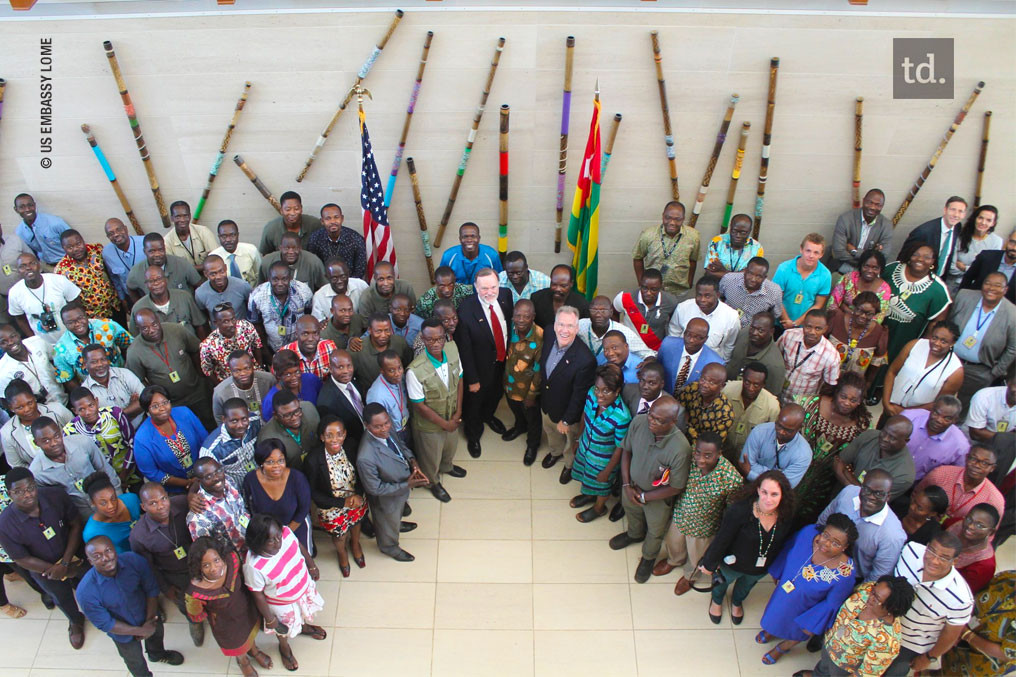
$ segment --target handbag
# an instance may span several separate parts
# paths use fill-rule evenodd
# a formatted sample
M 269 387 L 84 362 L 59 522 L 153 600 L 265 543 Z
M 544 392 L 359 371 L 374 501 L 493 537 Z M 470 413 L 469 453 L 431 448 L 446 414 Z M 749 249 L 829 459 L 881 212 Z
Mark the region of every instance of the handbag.
M 696 565 L 693 572 L 690 577 L 682 576 L 676 584 L 674 593 L 679 596 L 685 594 L 690 590 L 694 590 L 698 592 L 710 592 L 718 582 L 723 582 L 723 578 L 718 568 L 713 574 L 711 579 L 708 585 L 698 586 L 694 585 L 694 581 L 701 573 L 699 568 L 702 563 L 701 559 Z M 716 580 L 719 576 L 719 581 Z

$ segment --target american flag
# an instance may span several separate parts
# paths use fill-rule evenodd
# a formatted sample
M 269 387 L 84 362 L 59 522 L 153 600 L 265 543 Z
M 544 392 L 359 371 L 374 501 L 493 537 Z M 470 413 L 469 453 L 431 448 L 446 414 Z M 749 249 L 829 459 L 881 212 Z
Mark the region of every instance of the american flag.
M 365 122 L 365 114 L 361 109 L 359 116 L 362 146 L 361 198 L 363 229 L 367 255 L 367 278 L 372 279 L 375 264 L 380 261 L 389 261 L 395 268 L 395 275 L 398 276 L 397 259 L 390 227 L 388 221 L 387 209 L 384 204 L 384 195 L 372 150 L 369 134 Z

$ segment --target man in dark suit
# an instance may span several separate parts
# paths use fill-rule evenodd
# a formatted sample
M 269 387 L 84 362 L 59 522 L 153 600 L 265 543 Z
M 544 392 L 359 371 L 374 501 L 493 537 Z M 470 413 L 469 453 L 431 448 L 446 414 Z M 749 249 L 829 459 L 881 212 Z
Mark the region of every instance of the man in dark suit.
M 1006 294 L 1007 281 L 1001 272 L 993 272 L 986 276 L 979 291 L 961 289 L 955 297 L 950 309 L 949 319 L 962 329 L 954 350 L 964 365 L 964 379 L 958 395 L 961 401 L 969 403 L 970 399 L 978 390 L 991 386 L 995 381 L 1004 377 L 1016 358 L 1016 307 L 1002 296 Z
M 955 244 L 959 237 L 962 222 L 966 215 L 967 203 L 962 197 L 954 196 L 947 199 L 941 218 L 928 221 L 915 228 L 907 237 L 901 248 L 901 253 L 908 252 L 919 243 L 926 244 L 932 247 L 937 256 L 938 264 L 936 272 L 940 277 L 944 277 L 952 262 L 955 249 Z
M 507 432 L 504 424 L 494 415 L 503 393 L 503 375 L 510 333 L 509 329 L 513 311 L 511 290 L 499 287 L 498 273 L 491 268 L 483 268 L 477 271 L 475 281 L 476 295 L 463 299 L 458 310 L 459 321 L 454 334 L 455 344 L 459 349 L 466 389 L 463 402 L 463 426 L 470 455 L 475 459 L 481 454 L 480 440 L 485 422 L 498 436 Z
M 571 479 L 571 470 L 574 459 L 574 445 L 580 430 L 586 396 L 595 379 L 596 359 L 583 341 L 577 339 L 579 311 L 572 306 L 562 306 L 557 312 L 553 325 L 553 332 L 545 334 L 540 362 L 542 374 L 540 403 L 543 414 L 543 429 L 547 436 L 550 449 L 542 462 L 543 468 L 551 468 L 563 455 L 565 463 L 560 478 L 561 484 L 567 484 Z
M 338 349 L 331 354 L 329 362 L 329 377 L 325 379 L 318 396 L 317 407 L 321 413 L 329 413 L 341 419 L 345 426 L 347 437 L 346 449 L 353 464 L 357 463 L 356 452 L 359 448 L 364 429 L 362 416 L 364 405 L 361 395 L 353 384 L 354 366 L 350 355 L 346 350 Z
M 399 562 L 411 562 L 416 558 L 399 546 L 399 534 L 416 528 L 416 523 L 401 521 L 411 488 L 428 485 L 428 480 L 422 473 L 412 453 L 392 431 L 391 419 L 381 403 L 372 403 L 364 406 L 364 419 L 366 430 L 360 445 L 356 465 L 359 478 L 366 491 L 376 534 L 379 550 Z
M 571 266 L 564 264 L 558 264 L 551 270 L 550 281 L 550 287 L 533 293 L 531 297 L 535 310 L 535 323 L 543 329 L 545 333 L 550 332 L 554 324 L 557 310 L 563 306 L 570 306 L 576 308 L 579 312 L 580 319 L 589 317 L 589 301 L 581 294 L 574 290 L 574 271 Z
M 828 266 L 832 270 L 845 274 L 858 268 L 860 254 L 867 250 L 887 251 L 892 241 L 893 229 L 891 222 L 881 214 L 885 200 L 883 191 L 874 187 L 865 194 L 860 209 L 852 209 L 840 215 L 836 221 Z
M 1005 298 L 1011 302 L 1016 303 L 1016 247 L 1016 230 L 1010 233 L 1003 250 L 986 250 L 979 252 L 965 273 L 960 284 L 961 289 L 981 290 L 984 281 L 989 274 L 996 272 L 1003 274 L 1007 279 Z

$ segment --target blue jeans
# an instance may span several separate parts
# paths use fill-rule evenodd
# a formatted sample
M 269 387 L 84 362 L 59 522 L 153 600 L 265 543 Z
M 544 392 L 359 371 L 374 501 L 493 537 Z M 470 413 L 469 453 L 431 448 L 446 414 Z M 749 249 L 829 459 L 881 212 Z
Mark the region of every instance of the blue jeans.
M 728 586 L 733 585 L 731 600 L 732 606 L 742 606 L 744 601 L 757 582 L 766 576 L 766 573 L 756 575 L 739 572 L 722 563 L 718 567 L 726 582 L 714 587 L 711 594 L 713 603 L 722 605 Z

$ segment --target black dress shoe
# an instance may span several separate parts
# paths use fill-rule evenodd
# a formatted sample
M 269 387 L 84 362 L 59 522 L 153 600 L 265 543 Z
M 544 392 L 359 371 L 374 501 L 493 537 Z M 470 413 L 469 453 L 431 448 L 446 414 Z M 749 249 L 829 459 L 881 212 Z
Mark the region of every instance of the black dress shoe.
M 493 417 L 487 421 L 486 420 L 487 425 L 495 434 L 502 435 L 506 433 L 506 426 L 497 417 Z
M 621 550 L 634 543 L 638 543 L 644 541 L 644 538 L 633 538 L 628 535 L 627 532 L 621 532 L 610 539 L 609 546 L 612 550 Z
M 616 522 L 620 520 L 624 515 L 624 511 L 622 503 L 618 502 L 612 509 L 609 516 L 609 520 L 612 522 Z
M 640 558 L 640 559 L 634 578 L 637 583 L 642 584 L 647 582 L 652 572 L 655 563 L 655 559 Z
M 534 462 L 536 458 L 537 454 L 537 449 L 533 447 L 527 447 L 523 460 L 524 466 L 531 466 Z
M 402 515 L 403 517 L 407 517 L 411 515 L 413 511 L 409 503 L 408 502 L 404 504 L 404 507 L 402 511 Z
M 512 441 L 516 439 L 526 432 L 524 429 L 514 427 L 504 432 L 501 436 L 504 441 Z
M 44 592 L 41 596 L 42 603 L 47 610 L 51 610 L 55 608 L 55 603 L 51 596 Z
M 392 556 L 393 559 L 399 562 L 411 562 L 415 560 L 415 557 L 411 554 L 404 550 L 400 549 L 399 552 Z
M 561 456 L 553 456 L 552 454 L 548 453 L 542 461 L 542 468 L 548 469 L 554 466 L 561 458 Z
M 565 467 L 560 474 L 559 479 L 560 484 L 568 484 L 572 479 L 572 469 Z
M 824 642 L 824 635 L 814 635 L 808 640 L 806 648 L 809 652 L 814 653 L 819 651 L 822 649 Z
M 436 499 L 442 502 L 446 503 L 450 501 L 451 497 L 448 493 L 440 483 L 435 483 L 437 484 L 432 485 L 430 489 L 431 492 Z
M 453 465 L 451 470 L 447 474 L 455 478 L 464 478 L 467 474 L 467 470 L 457 465 Z
M 467 441 L 467 447 L 468 451 L 471 457 L 475 458 L 479 458 L 481 454 L 481 448 L 480 443 L 477 439 L 477 441 Z
M 418 526 L 417 522 L 401 521 L 399 529 L 400 533 L 406 533 L 415 530 Z

